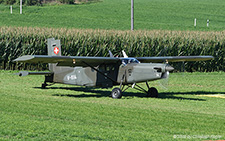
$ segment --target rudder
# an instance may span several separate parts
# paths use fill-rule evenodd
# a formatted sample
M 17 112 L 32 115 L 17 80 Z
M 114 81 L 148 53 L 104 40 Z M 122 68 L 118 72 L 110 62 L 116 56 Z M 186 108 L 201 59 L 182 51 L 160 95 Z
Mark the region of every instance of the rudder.
M 61 49 L 60 40 L 56 40 L 53 38 L 49 38 L 48 40 L 47 38 L 48 46 L 48 55 L 51 56 L 61 56 Z M 54 71 L 54 70 L 56 66 L 56 64 L 50 63 L 49 64 L 49 69 L 50 71 Z

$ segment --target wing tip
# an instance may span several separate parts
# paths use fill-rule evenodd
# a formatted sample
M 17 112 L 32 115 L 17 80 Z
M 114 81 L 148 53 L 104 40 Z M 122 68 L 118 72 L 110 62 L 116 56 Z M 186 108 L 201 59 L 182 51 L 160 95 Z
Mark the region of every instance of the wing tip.
M 23 62 L 28 61 L 34 58 L 34 56 L 32 55 L 25 55 L 20 57 L 19 57 L 13 60 L 13 62 Z

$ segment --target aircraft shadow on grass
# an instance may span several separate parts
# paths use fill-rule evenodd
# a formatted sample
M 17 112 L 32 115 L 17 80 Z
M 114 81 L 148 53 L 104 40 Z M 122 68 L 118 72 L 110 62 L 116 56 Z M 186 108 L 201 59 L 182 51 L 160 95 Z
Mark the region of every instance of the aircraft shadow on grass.
M 66 90 L 84 92 L 81 94 L 53 94 L 52 96 L 70 97 L 79 98 L 96 97 L 96 98 L 107 97 L 111 97 L 110 95 L 111 91 L 109 90 L 101 90 L 92 88 L 78 87 L 49 87 L 45 89 L 57 89 Z M 225 94 L 225 92 L 218 92 L 200 91 L 190 91 L 188 92 L 163 92 L 159 93 L 159 97 L 157 98 L 164 99 L 170 99 L 187 100 L 203 101 L 207 101 L 205 99 L 195 98 L 188 98 L 176 96 L 173 95 L 208 95 L 221 94 Z M 123 92 L 123 95 L 125 99 L 131 99 L 132 97 L 147 98 L 145 93 L 137 92 L 138 93 L 132 92 Z M 41 87 L 35 87 L 33 88 L 41 89 Z M 85 92 L 90 93 L 88 94 L 84 94 Z M 89 94 L 92 93 L 94 94 Z

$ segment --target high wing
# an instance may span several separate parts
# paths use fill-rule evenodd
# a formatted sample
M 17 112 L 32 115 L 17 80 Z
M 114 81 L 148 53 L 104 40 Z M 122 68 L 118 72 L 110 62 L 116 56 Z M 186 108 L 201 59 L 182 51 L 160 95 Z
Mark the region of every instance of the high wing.
M 70 66 L 72 67 L 77 66 L 81 66 L 86 67 L 91 65 L 92 66 L 97 66 L 104 63 L 105 64 L 110 64 L 115 63 L 121 60 L 119 58 L 107 57 L 93 57 L 75 56 L 57 56 L 39 55 L 26 55 L 21 57 L 20 57 L 12 61 L 17 62 L 34 63 L 57 63 L 57 66 Z
M 35 63 L 57 63 L 57 66 L 70 66 L 72 67 L 77 66 L 81 66 L 86 67 L 91 65 L 92 66 L 97 66 L 104 63 L 105 64 L 109 64 L 116 63 L 122 59 L 123 58 L 109 57 L 94 57 L 74 56 L 57 56 L 39 55 L 26 55 L 13 60 L 16 62 Z M 143 63 L 150 63 L 169 62 L 174 62 L 193 61 L 203 61 L 210 60 L 214 58 L 213 56 L 167 56 L 163 57 L 136 57 L 136 59 Z
M 177 62 L 192 61 L 203 61 L 210 60 L 214 58 L 213 56 L 167 56 L 163 57 L 136 57 L 136 59 L 143 63 L 154 63 L 159 62 L 157 63 L 162 62 Z

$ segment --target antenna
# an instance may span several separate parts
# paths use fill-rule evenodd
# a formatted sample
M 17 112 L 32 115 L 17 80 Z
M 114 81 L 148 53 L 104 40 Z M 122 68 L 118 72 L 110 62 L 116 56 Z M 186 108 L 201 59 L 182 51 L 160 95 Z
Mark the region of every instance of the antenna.
M 109 51 L 110 57 L 114 57 L 114 56 L 110 50 Z

